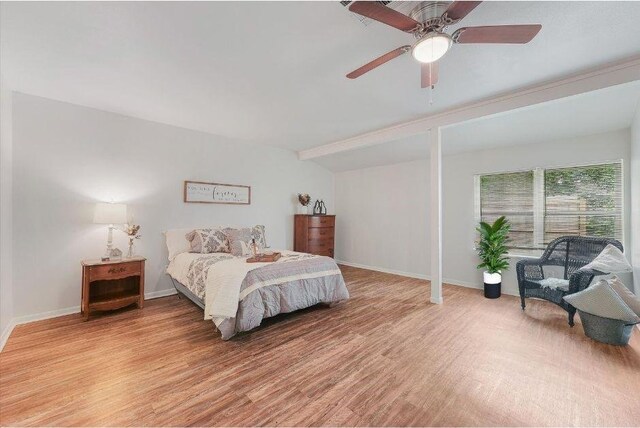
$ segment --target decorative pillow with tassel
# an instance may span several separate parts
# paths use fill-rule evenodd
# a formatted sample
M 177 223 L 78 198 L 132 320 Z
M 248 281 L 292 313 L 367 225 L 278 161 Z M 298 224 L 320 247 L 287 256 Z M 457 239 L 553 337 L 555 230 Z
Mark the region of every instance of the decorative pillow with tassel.
M 227 253 L 231 252 L 229 246 L 229 241 L 226 233 L 221 229 L 196 229 L 185 235 L 185 237 L 190 244 L 190 252 L 206 254 L 220 252 Z

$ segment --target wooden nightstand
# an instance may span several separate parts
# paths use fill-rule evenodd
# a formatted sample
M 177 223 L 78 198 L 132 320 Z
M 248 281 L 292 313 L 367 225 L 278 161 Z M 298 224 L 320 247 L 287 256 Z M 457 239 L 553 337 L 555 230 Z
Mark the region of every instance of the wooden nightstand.
M 82 290 L 81 311 L 85 321 L 88 320 L 90 312 L 97 311 L 115 310 L 136 303 L 139 309 L 143 307 L 144 293 L 145 257 L 134 257 L 104 262 L 100 260 L 82 260 Z

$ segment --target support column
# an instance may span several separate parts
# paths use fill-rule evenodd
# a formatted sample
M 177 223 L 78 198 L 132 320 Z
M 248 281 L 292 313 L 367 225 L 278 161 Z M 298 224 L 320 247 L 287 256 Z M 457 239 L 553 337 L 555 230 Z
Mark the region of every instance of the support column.
M 430 198 L 430 224 L 431 240 L 430 244 L 431 256 L 431 302 L 437 304 L 443 304 L 442 289 L 442 163 L 441 140 L 441 132 L 439 127 L 429 129 L 428 138 L 430 149 L 430 177 L 431 181 Z

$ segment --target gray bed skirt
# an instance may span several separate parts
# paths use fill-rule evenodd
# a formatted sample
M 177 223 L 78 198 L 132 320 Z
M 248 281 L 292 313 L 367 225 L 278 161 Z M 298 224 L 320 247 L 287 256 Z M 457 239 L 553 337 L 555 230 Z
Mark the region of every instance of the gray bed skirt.
M 179 295 L 182 294 L 203 310 L 205 309 L 205 305 L 204 301 L 200 299 L 192 292 L 189 289 L 169 275 L 170 278 L 175 288 Z

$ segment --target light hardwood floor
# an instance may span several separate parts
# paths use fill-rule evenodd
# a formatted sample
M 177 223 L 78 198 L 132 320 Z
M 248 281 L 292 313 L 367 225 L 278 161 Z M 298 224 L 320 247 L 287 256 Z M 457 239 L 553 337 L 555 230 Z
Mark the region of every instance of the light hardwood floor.
M 515 297 L 505 296 L 497 300 L 483 299 L 481 291 L 445 285 L 443 306 L 430 305 L 428 282 L 353 268 L 342 267 L 352 300 L 333 308 L 319 307 L 276 318 L 254 331 L 227 342 L 220 340 L 211 323 L 202 320 L 202 312 L 187 300 L 173 296 L 147 302 L 144 309 L 117 312 L 84 322 L 79 314 L 16 327 L 0 357 L 0 425 L 358 425 L 638 425 L 640 421 L 640 332 L 635 331 L 629 347 L 604 346 L 585 337 L 579 323 L 572 329 L 567 326 L 565 312 L 548 302 L 531 301 L 523 314 Z

